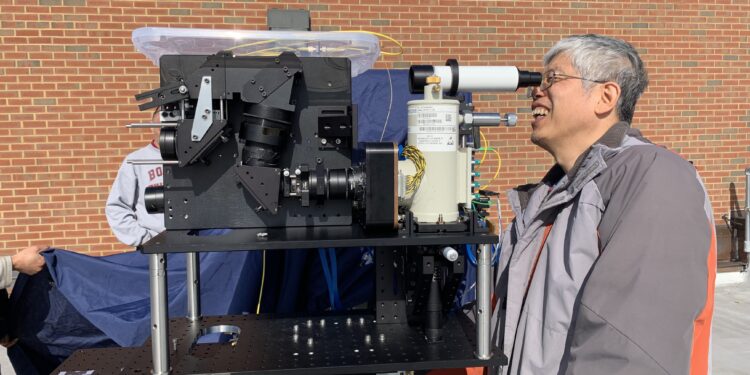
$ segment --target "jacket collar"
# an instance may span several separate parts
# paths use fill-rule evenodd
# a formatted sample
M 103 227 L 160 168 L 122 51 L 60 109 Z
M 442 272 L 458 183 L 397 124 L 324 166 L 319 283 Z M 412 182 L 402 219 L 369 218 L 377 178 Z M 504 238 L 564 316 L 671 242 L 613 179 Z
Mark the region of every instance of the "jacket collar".
M 526 204 L 529 200 L 529 196 L 535 192 L 539 186 L 547 186 L 550 192 L 539 207 L 539 213 L 547 208 L 567 202 L 575 196 L 583 187 L 587 183 L 606 167 L 602 150 L 608 148 L 616 148 L 621 146 L 630 127 L 629 122 L 621 121 L 616 123 L 598 140 L 592 146 L 579 156 L 567 175 L 557 163 L 549 170 L 540 183 L 532 188 L 525 186 L 512 189 L 513 193 L 509 195 L 514 213 L 518 216 L 520 212 L 526 209 Z
M 609 148 L 617 148 L 622 144 L 625 135 L 630 127 L 629 123 L 622 121 L 616 123 L 598 140 L 592 146 L 579 156 L 571 169 L 567 174 L 569 180 L 573 180 L 584 161 L 593 149 L 595 145 L 602 145 Z M 557 167 L 562 171 L 558 164 L 554 166 Z

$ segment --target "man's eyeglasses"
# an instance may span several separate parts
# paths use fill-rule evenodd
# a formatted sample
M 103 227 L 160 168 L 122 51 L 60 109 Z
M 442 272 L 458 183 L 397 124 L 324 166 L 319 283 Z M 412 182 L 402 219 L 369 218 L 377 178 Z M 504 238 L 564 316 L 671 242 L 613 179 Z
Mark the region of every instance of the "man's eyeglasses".
M 537 87 L 532 87 L 528 87 L 527 92 L 527 98 L 534 98 L 533 92 L 535 88 L 537 88 L 541 91 L 545 91 L 556 82 L 567 79 L 578 79 L 580 80 L 598 83 L 605 83 L 609 81 L 605 80 L 594 80 L 582 77 L 574 76 L 569 75 L 560 73 L 551 70 L 544 73 L 542 77 L 541 85 Z

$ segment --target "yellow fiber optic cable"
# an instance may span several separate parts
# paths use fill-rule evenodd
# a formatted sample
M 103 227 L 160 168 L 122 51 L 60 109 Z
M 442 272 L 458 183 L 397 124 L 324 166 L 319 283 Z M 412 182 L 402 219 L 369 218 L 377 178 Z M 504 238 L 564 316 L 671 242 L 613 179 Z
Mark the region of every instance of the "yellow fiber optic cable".
M 494 175 L 490 181 L 485 185 L 480 187 L 481 190 L 485 189 L 495 181 L 499 174 L 502 162 L 501 163 L 501 158 L 499 153 L 496 149 L 492 148 L 492 150 L 495 154 L 497 158 L 497 166 L 496 171 Z
M 395 44 L 399 48 L 399 52 L 387 52 L 381 51 L 380 54 L 384 56 L 396 56 L 403 55 L 404 50 L 403 46 L 400 42 L 393 38 L 387 35 L 380 33 L 371 31 L 363 30 L 344 30 L 340 31 L 332 31 L 335 32 L 349 32 L 364 33 L 374 35 L 385 39 Z
M 483 149 L 483 152 L 482 157 L 480 161 L 480 165 L 483 163 L 486 157 L 488 147 L 489 147 L 488 143 L 484 135 L 480 129 L 479 133 L 481 137 L 482 144 L 481 145 Z

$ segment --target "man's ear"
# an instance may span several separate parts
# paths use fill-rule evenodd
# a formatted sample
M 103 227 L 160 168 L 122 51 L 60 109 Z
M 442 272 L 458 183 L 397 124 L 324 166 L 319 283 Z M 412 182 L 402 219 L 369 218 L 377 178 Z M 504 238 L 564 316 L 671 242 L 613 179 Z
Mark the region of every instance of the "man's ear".
M 607 82 L 600 85 L 599 96 L 595 109 L 596 114 L 599 116 L 608 116 L 615 108 L 619 99 L 621 92 L 620 86 L 614 82 Z

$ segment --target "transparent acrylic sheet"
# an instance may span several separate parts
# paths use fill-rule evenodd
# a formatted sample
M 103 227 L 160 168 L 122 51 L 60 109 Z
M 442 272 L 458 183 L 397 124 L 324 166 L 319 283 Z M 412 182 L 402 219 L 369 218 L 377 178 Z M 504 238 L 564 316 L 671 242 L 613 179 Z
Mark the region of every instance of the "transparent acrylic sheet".
M 300 57 L 346 57 L 352 61 L 352 76 L 356 76 L 372 67 L 380 54 L 378 37 L 370 34 L 355 32 L 269 31 L 255 31 L 173 28 L 143 27 L 133 31 L 132 40 L 137 50 L 143 54 L 158 66 L 159 58 L 163 55 L 202 55 L 213 54 L 225 50 L 231 51 L 237 56 L 275 56 L 286 51 L 293 52 Z

